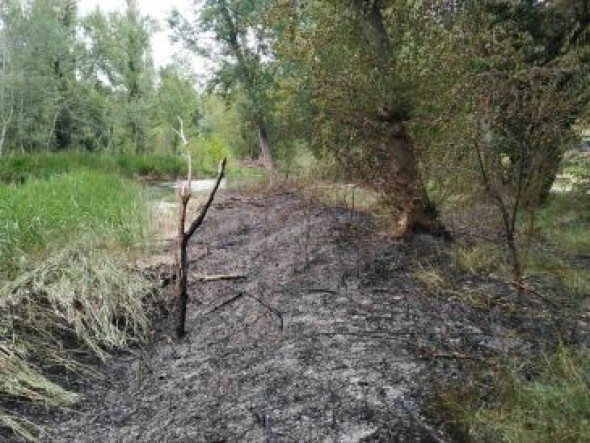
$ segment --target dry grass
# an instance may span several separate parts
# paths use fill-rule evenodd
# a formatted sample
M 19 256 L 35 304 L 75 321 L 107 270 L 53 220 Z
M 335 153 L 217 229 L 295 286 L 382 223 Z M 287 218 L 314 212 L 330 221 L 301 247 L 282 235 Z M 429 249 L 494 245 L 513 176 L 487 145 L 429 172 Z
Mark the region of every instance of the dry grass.
M 422 286 L 426 290 L 428 294 L 436 296 L 436 295 L 440 294 L 447 284 L 448 283 L 440 271 L 430 267 L 424 267 L 418 263 L 418 269 L 412 273 L 414 277 Z
M 17 404 L 24 401 L 47 408 L 72 405 L 78 396 L 47 375 L 55 371 L 80 374 L 86 377 L 99 375 L 95 370 L 78 362 L 79 354 L 92 355 L 104 361 L 110 351 L 147 338 L 150 326 L 146 305 L 154 291 L 152 285 L 142 277 L 128 268 L 125 254 L 101 249 L 85 241 L 70 246 L 32 270 L 21 275 L 14 281 L 6 283 L 0 288 L 0 400 L 6 404 Z M 17 410 L 3 410 L 0 414 L 0 421 L 26 439 L 32 432 L 30 423 L 18 414 Z
M 453 251 L 453 258 L 457 267 L 461 270 L 474 275 L 481 274 L 501 273 L 502 274 L 506 273 L 504 259 L 502 252 L 497 246 L 490 243 L 482 243 L 473 246 L 457 245 Z

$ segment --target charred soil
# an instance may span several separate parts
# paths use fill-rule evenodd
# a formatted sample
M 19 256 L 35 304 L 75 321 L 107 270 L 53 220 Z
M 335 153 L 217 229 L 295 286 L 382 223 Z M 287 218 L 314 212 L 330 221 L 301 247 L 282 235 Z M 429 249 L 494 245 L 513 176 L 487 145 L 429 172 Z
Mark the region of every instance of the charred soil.
M 493 278 L 462 275 L 450 261 L 447 242 L 420 234 L 403 243 L 380 233 L 370 215 L 343 208 L 328 207 L 295 192 L 276 192 L 254 197 L 223 191 L 190 246 L 189 300 L 186 338 L 176 341 L 169 316 L 158 318 L 153 343 L 115 356 L 106 369 L 109 382 L 86 389 L 78 410 L 44 418 L 48 440 L 85 442 L 314 441 L 444 441 L 456 439 L 447 433 L 441 415 L 423 415 L 435 391 L 442 386 L 468 382 L 470 375 L 509 355 L 536 356 L 571 337 L 575 328 L 574 306 L 534 297 L 519 298 L 512 286 Z M 440 271 L 453 287 L 433 294 L 415 279 L 416 268 L 427 265 Z M 244 273 L 243 280 L 198 281 L 197 275 Z M 484 303 L 469 303 L 460 293 L 477 294 Z M 166 276 L 173 273 L 170 265 L 153 267 Z M 172 298 L 172 284 L 164 290 Z

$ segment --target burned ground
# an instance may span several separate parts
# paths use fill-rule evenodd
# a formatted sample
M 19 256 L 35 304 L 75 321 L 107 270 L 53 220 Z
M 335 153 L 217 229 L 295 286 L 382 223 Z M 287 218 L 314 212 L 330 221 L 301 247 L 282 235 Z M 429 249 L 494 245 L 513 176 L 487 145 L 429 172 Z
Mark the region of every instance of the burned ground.
M 575 328 L 574 307 L 531 296 L 520 300 L 511 286 L 496 279 L 460 275 L 449 258 L 447 242 L 419 235 L 409 242 L 396 241 L 379 232 L 370 216 L 343 208 L 327 207 L 294 192 L 281 192 L 255 197 L 226 192 L 217 202 L 191 245 L 190 299 L 186 338 L 176 342 L 168 317 L 159 318 L 153 344 L 115 356 L 106 370 L 109 382 L 87 389 L 78 410 L 46 418 L 47 440 L 87 442 L 168 441 L 273 441 L 452 441 L 435 415 L 426 419 L 422 413 L 436 387 L 469 380 L 470 373 L 481 370 L 483 362 L 509 355 L 537 355 L 572 337 Z M 443 272 L 455 289 L 434 294 L 427 291 L 415 280 L 415 269 L 425 263 Z M 195 281 L 198 274 L 244 273 L 245 279 L 203 282 Z M 460 291 L 476 291 L 487 307 L 467 302 Z M 172 272 L 165 264 L 158 270 Z

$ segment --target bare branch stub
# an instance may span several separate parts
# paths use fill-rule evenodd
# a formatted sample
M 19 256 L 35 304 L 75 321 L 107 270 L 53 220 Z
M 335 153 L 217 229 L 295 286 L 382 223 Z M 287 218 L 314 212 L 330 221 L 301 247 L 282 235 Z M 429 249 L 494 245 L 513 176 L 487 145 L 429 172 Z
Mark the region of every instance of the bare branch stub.
M 187 219 L 187 208 L 191 197 L 192 173 L 192 161 L 187 139 L 184 132 L 183 122 L 181 118 L 177 117 L 180 124 L 179 130 L 173 129 L 181 140 L 186 149 L 188 166 L 186 183 L 178 186 L 179 216 L 179 221 L 177 235 L 177 240 L 178 248 L 175 262 L 176 284 L 176 316 L 176 336 L 181 339 L 186 333 L 185 327 L 186 319 L 186 313 L 188 298 L 187 288 L 188 284 L 188 264 L 189 264 L 187 247 L 190 239 L 202 224 L 223 178 L 225 173 L 226 161 L 225 157 L 220 164 L 218 174 L 214 187 L 211 191 L 205 204 L 190 225 L 188 231 L 185 232 L 185 228 Z
M 188 298 L 187 288 L 188 284 L 188 254 L 187 249 L 189 241 L 196 231 L 202 224 L 218 190 L 225 173 L 226 159 L 224 158 L 220 164 L 216 181 L 205 204 L 190 225 L 188 230 L 185 233 L 186 216 L 187 206 L 190 199 L 190 190 L 188 194 L 179 193 L 180 205 L 179 222 L 179 226 L 177 238 L 178 246 L 178 253 L 176 259 L 176 285 L 177 307 L 176 336 L 181 339 L 186 333 L 185 327 L 186 319 L 186 313 Z

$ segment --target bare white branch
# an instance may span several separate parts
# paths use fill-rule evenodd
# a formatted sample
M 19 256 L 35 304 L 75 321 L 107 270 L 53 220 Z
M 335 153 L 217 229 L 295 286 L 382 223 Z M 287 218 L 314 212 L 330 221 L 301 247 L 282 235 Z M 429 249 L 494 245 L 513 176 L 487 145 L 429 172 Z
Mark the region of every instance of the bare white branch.
M 180 125 L 179 130 L 173 129 L 174 131 L 179 137 L 181 139 L 186 150 L 185 155 L 187 156 L 188 168 L 187 178 L 186 182 L 180 186 L 180 193 L 181 197 L 186 198 L 190 198 L 190 194 L 192 185 L 192 157 L 190 151 L 188 147 L 188 142 L 185 135 L 183 121 L 180 116 L 177 116 Z

